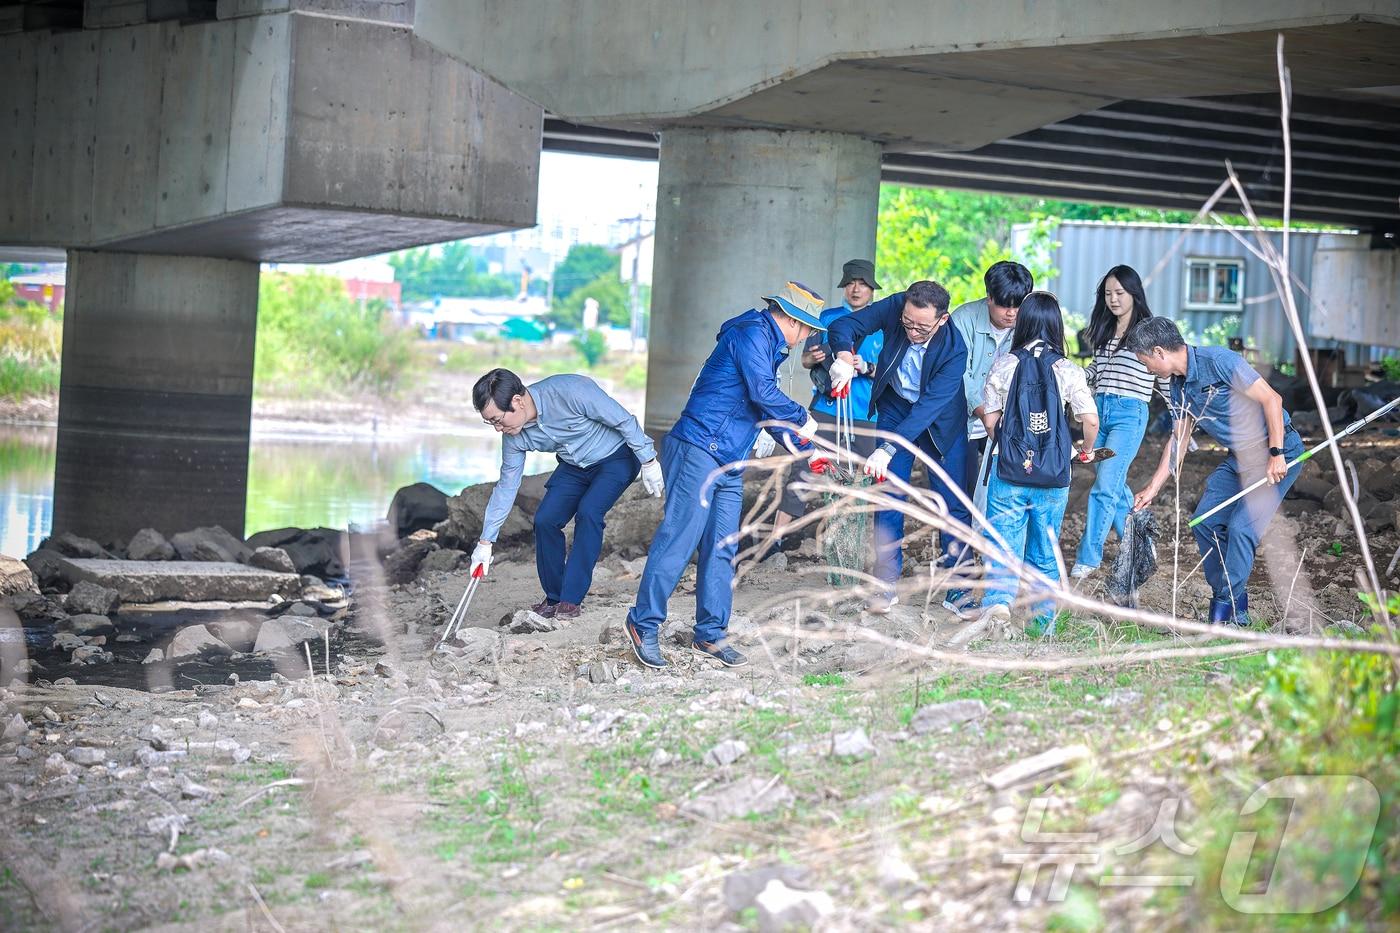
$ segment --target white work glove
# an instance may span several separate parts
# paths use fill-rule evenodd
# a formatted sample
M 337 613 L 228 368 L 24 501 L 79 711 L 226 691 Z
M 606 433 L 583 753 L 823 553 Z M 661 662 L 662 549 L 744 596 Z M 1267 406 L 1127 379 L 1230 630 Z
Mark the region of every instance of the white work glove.
M 829 370 L 830 384 L 833 392 L 838 392 L 848 386 L 856 373 L 854 365 L 838 357 L 831 364 Z
M 804 441 L 811 442 L 817 435 L 819 428 L 818 422 L 809 414 L 803 426 L 797 432 L 798 436 Z
M 662 497 L 664 490 L 664 483 L 663 472 L 658 460 L 653 459 L 641 465 L 641 479 L 646 492 L 653 497 Z
M 886 477 L 892 456 L 888 450 L 882 447 L 872 453 L 867 460 L 863 472 L 878 481 L 882 481 Z
M 755 459 L 763 459 L 772 455 L 776 448 L 776 440 L 767 432 L 763 430 L 759 435 L 754 447 L 753 454 Z
M 477 576 L 477 570 L 480 566 L 480 576 L 485 576 L 489 571 L 492 559 L 492 543 L 479 541 L 473 550 L 470 560 L 470 568 L 472 576 Z

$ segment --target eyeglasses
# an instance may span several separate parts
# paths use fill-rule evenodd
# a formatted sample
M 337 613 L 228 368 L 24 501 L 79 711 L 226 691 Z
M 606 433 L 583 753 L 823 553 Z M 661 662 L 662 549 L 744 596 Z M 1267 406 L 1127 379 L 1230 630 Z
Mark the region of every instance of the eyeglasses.
M 920 324 L 901 317 L 900 322 L 902 327 L 910 333 L 926 335 L 931 333 L 940 327 L 948 315 L 942 315 L 931 324 Z
M 503 415 L 492 418 L 483 417 L 484 423 L 495 428 L 499 428 L 503 426 L 505 418 L 504 413 Z

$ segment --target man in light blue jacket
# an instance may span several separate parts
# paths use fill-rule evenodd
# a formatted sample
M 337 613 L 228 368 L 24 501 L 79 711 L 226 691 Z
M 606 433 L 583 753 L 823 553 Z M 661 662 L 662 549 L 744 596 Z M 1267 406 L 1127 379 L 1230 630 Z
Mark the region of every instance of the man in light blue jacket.
M 732 602 L 733 562 L 742 507 L 742 467 L 724 468 L 747 458 L 759 433 L 758 423 L 772 421 L 802 426 L 796 431 L 770 426 L 770 435 L 792 447 L 816 450 L 810 442 L 818 426 L 804 408 L 779 390 L 775 376 L 791 347 L 803 343 L 812 333 L 824 330 L 820 317 L 823 298 L 798 282 L 788 282 L 776 295 L 764 297 L 765 310 L 749 310 L 721 325 L 715 348 L 698 374 L 684 410 L 664 442 L 661 460 L 668 496 L 662 521 L 652 541 L 635 604 L 625 621 L 625 632 L 636 658 L 645 666 L 660 670 L 669 664 L 660 651 L 658 633 L 667 616 L 667 604 L 691 556 L 698 549 L 694 651 L 732 668 L 748 663 L 746 657 L 726 642 Z
M 558 465 L 546 484 L 546 493 L 534 517 L 537 570 L 545 598 L 530 608 L 545 617 L 572 618 L 578 616 L 602 548 L 606 514 L 640 473 L 648 494 L 661 497 L 665 485 L 653 445 L 634 417 L 590 378 L 573 374 L 553 375 L 526 387 L 516 374 L 500 367 L 487 373 L 473 387 L 473 403 L 485 421 L 502 434 L 502 470 L 487 506 L 481 536 L 471 556 L 470 570 L 484 574 L 491 568 L 493 544 L 512 507 L 519 488 L 528 451 L 557 452 Z M 564 528 L 574 521 L 573 548 L 566 552 Z

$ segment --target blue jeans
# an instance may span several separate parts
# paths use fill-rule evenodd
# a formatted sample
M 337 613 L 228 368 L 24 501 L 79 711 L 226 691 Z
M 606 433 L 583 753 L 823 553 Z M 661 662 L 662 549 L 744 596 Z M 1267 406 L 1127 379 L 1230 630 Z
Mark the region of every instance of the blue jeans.
M 624 444 L 606 458 L 585 469 L 560 461 L 546 485 L 546 492 L 534 518 L 537 573 L 548 601 L 581 604 L 590 588 L 594 569 L 602 548 L 606 514 L 639 473 L 640 464 L 632 450 Z M 571 519 L 574 523 L 573 548 L 566 553 L 564 529 Z
M 1104 545 L 1110 528 L 1121 537 L 1126 517 L 1131 508 L 1134 496 L 1126 481 L 1129 469 L 1137 454 L 1144 436 L 1148 417 L 1148 406 L 1145 401 L 1108 393 L 1101 393 L 1094 396 L 1100 423 L 1097 445 L 1115 451 L 1115 457 L 1097 464 L 1095 481 L 1089 495 L 1086 525 L 1077 553 L 1077 563 L 1089 567 L 1098 567 L 1102 562 Z
M 1051 581 L 1059 581 L 1058 566 L 1050 531 L 1058 542 L 1069 492 L 1068 488 L 1045 488 L 1015 485 L 1000 478 L 996 471 L 996 458 L 992 457 L 987 516 L 991 525 L 1006 542 L 1009 552 L 1040 571 Z M 995 605 L 1010 606 L 1018 591 L 1020 581 L 1008 566 L 986 559 L 988 588 L 983 597 L 983 609 Z M 1054 601 L 1043 599 L 1032 608 L 1037 615 L 1053 614 Z
M 707 451 L 668 435 L 664 442 L 661 458 L 666 487 L 664 516 L 651 543 L 646 564 L 639 585 L 636 603 L 627 616 L 640 633 L 656 632 L 667 618 L 667 603 L 693 553 L 698 549 L 697 598 L 694 638 L 697 642 L 714 643 L 725 639 L 732 605 L 733 561 L 737 551 L 735 536 L 740 523 L 743 491 L 742 474 L 721 473 L 711 484 L 705 482 L 719 465 Z
M 1290 469 L 1281 483 L 1260 488 L 1191 529 L 1204 559 L 1202 570 L 1212 590 L 1214 599 L 1234 603 L 1245 591 L 1245 586 L 1252 571 L 1257 544 L 1264 530 L 1302 469 L 1301 463 Z M 1241 452 L 1232 451 L 1207 479 L 1204 492 L 1194 514 L 1202 514 L 1264 475 L 1268 459 L 1266 449 Z M 1303 452 L 1304 446 L 1298 434 L 1290 429 L 1284 437 L 1285 458 L 1291 461 Z
M 876 576 L 892 586 L 902 575 L 902 545 L 904 534 L 904 513 L 896 509 L 877 512 L 875 523 L 876 545 Z M 925 431 L 919 438 L 918 448 L 954 480 L 955 485 L 964 481 L 967 444 L 966 435 L 959 433 L 947 452 L 939 452 Z M 888 390 L 882 399 L 877 428 L 884 431 L 894 431 L 909 411 L 910 403 Z M 944 499 L 951 517 L 965 524 L 971 524 L 971 513 L 941 478 L 929 471 L 929 489 Z M 902 446 L 896 445 L 896 452 L 889 464 L 888 473 L 907 483 L 913 471 L 914 455 Z M 964 550 L 961 542 L 946 533 L 940 533 L 939 540 L 943 555 L 939 566 L 950 566 L 960 560 Z

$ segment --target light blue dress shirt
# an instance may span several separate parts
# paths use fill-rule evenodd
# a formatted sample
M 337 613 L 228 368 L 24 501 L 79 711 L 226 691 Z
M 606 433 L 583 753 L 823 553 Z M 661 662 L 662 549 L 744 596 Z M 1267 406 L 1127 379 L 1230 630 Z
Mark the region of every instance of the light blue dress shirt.
M 529 386 L 528 390 L 538 412 L 537 420 L 528 424 L 519 435 L 502 435 L 502 465 L 500 477 L 488 501 L 481 536 L 482 540 L 494 542 L 512 507 L 521 482 L 527 451 L 556 452 L 560 460 L 586 470 L 615 452 L 624 444 L 630 446 L 641 463 L 656 458 L 654 446 L 634 417 L 590 378 L 572 373 L 547 377 Z
M 929 340 L 921 344 L 910 344 L 903 356 L 896 374 L 897 383 L 896 388 L 899 395 L 911 403 L 917 402 L 921 396 L 922 386 L 921 378 L 923 363 Z

